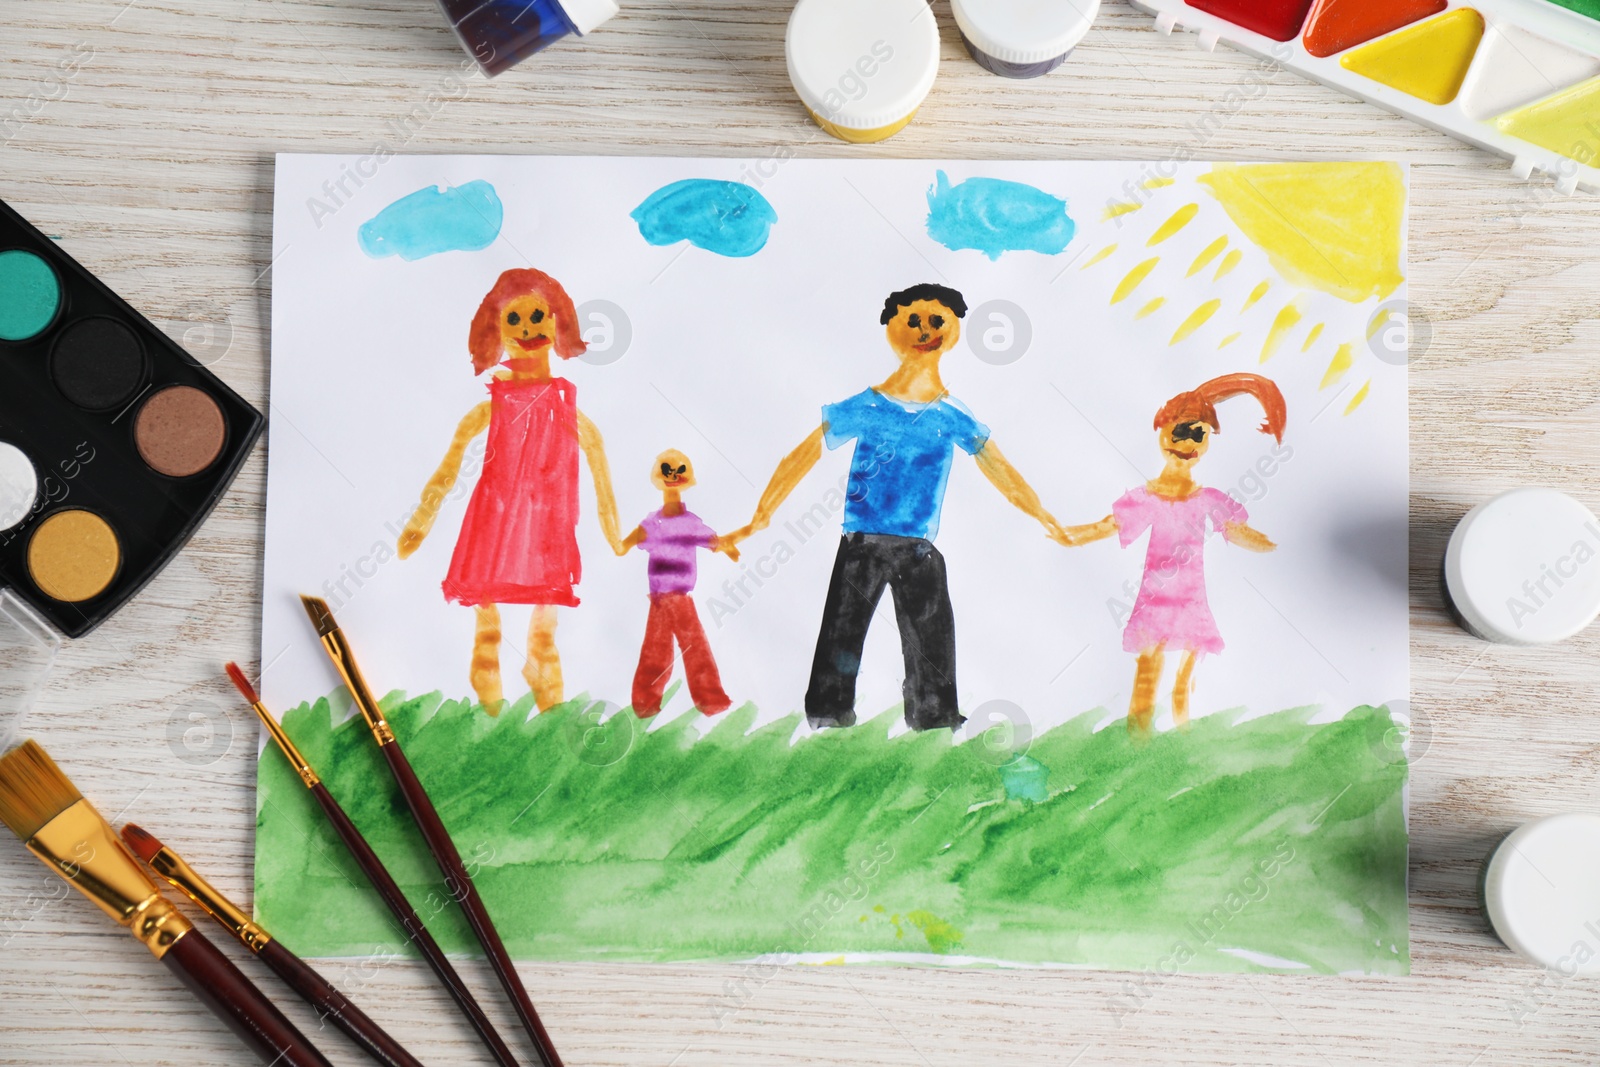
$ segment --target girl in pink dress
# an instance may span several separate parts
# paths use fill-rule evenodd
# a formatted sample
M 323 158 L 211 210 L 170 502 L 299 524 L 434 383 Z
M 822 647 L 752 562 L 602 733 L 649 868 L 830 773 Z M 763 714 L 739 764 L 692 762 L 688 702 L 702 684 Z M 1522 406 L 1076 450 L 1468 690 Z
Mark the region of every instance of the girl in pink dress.
M 1267 415 L 1260 429 L 1281 443 L 1287 414 L 1282 394 L 1271 380 L 1252 374 L 1231 374 L 1214 379 L 1169 400 L 1153 419 L 1165 465 L 1161 475 L 1117 500 L 1110 516 L 1098 523 L 1065 529 L 1062 543 L 1075 546 L 1116 534 L 1125 548 L 1149 531 L 1143 579 L 1124 632 L 1123 649 L 1138 656 L 1128 722 L 1130 734 L 1148 735 L 1167 650 L 1183 653 L 1172 693 L 1172 711 L 1175 724 L 1187 723 L 1194 667 L 1201 654 L 1221 652 L 1225 646 L 1206 598 L 1203 551 L 1208 534 L 1219 533 L 1225 541 L 1261 553 L 1277 547 L 1249 525 L 1244 505 L 1218 489 L 1200 486 L 1192 477 L 1193 467 L 1209 448 L 1209 436 L 1219 431 L 1215 403 L 1244 393 L 1255 397 Z
M 561 665 L 554 638 L 557 606 L 577 606 L 581 564 L 577 543 L 579 455 L 587 460 L 595 485 L 602 531 L 614 548 L 620 545 L 616 508 L 601 435 L 576 404 L 576 385 L 550 373 L 550 353 L 569 359 L 585 351 L 573 302 L 557 281 L 536 269 L 505 270 L 481 304 L 471 326 L 468 345 L 476 374 L 503 367 L 488 384 L 489 397 L 461 419 L 447 454 L 425 487 L 420 504 L 399 538 L 398 553 L 404 560 L 423 542 L 457 477 L 470 440 L 488 430 L 482 470 L 469 503 L 443 588 L 447 600 L 476 608 L 476 634 L 469 678 L 485 711 L 497 715 L 502 701 L 499 603 L 534 605 L 523 672 L 541 711 L 563 701 Z

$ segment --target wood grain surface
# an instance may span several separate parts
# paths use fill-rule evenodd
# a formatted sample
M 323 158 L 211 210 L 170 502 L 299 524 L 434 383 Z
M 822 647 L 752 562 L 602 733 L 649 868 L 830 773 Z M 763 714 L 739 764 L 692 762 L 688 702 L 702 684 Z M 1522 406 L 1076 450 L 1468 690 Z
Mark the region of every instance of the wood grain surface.
M 1400 979 L 792 968 L 770 974 L 733 966 L 524 965 L 519 969 L 570 1065 L 771 1065 L 1434 1064 L 1588 1064 L 1600 1061 L 1600 983 L 1562 980 L 1515 958 L 1487 934 L 1474 898 L 1479 862 L 1499 834 L 1532 816 L 1600 806 L 1600 629 L 1546 651 L 1488 647 L 1454 628 L 1443 612 L 1436 581 L 1447 529 L 1471 505 L 1516 484 L 1555 484 L 1600 508 L 1600 203 L 1513 180 L 1503 161 L 1286 72 L 1251 83 L 1255 61 L 1225 50 L 1209 56 L 1115 0 L 1066 67 L 1036 82 L 1004 82 L 965 56 L 944 0 L 935 4 L 944 37 L 941 78 L 913 126 L 882 146 L 846 147 L 817 133 L 790 92 L 783 63 L 784 0 L 638 0 L 585 42 L 566 42 L 490 83 L 472 73 L 431 0 L 3 0 L 0 20 L 0 195 L 199 355 L 256 405 L 266 407 L 272 156 L 277 151 L 365 152 L 381 139 L 408 151 L 1076 159 L 1397 157 L 1413 164 L 1412 303 L 1432 334 L 1415 354 L 1412 384 L 1412 710 L 1419 724 L 1411 799 L 1412 977 Z M 239 901 L 250 898 L 256 725 L 219 670 L 229 657 L 249 664 L 257 647 L 265 446 L 191 544 L 145 592 L 95 634 L 66 648 L 29 728 L 105 812 L 147 820 Z M 0 1064 L 240 1064 L 245 1051 L 144 951 L 14 845 L 0 848 Z M 421 962 L 370 960 L 325 972 L 428 1064 L 486 1063 L 482 1049 Z M 260 981 L 341 1066 L 363 1059 L 263 974 Z M 508 1035 L 519 1031 L 484 964 L 462 965 Z M 719 1023 L 711 1008 L 732 993 L 744 1006 Z

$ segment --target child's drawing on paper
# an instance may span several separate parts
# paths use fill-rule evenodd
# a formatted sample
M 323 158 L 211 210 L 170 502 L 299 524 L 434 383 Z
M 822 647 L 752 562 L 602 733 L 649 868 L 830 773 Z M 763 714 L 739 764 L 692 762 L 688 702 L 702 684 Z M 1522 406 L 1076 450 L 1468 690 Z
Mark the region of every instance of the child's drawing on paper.
M 782 460 L 761 497 L 751 523 L 730 536 L 734 543 L 769 526 L 774 514 L 819 460 L 823 449 L 854 442 L 841 539 L 825 599 L 804 706 L 812 727 L 850 726 L 856 722 L 856 683 L 868 629 L 886 588 L 892 595 L 904 661 L 905 720 L 914 729 L 957 728 L 965 722 L 957 700 L 955 627 L 944 557 L 934 545 L 955 448 L 973 456 L 984 475 L 1009 502 L 1041 523 L 1050 537 L 1063 538 L 1062 528 L 1044 508 L 1037 494 L 992 441 L 989 429 L 949 393 L 940 375 L 940 359 L 957 345 L 968 306 L 960 291 L 926 282 L 888 295 L 879 320 L 900 367 L 879 384 L 822 408 L 822 424 Z
M 1138 595 L 1124 630 L 1123 649 L 1138 656 L 1127 725 L 1131 734 L 1149 734 L 1167 651 L 1182 653 L 1173 687 L 1171 712 L 1176 725 L 1187 724 L 1195 666 L 1202 655 L 1222 652 L 1224 644 L 1207 599 L 1203 556 L 1208 537 L 1215 532 L 1227 542 L 1257 552 L 1273 551 L 1275 543 L 1249 525 L 1245 506 L 1222 490 L 1199 485 L 1192 472 L 1209 447 L 1209 437 L 1221 429 L 1215 404 L 1241 394 L 1255 397 L 1267 415 L 1259 429 L 1281 445 L 1286 421 L 1285 400 L 1275 383 L 1258 375 L 1241 373 L 1216 378 L 1170 399 L 1156 414 L 1153 423 L 1163 460 L 1162 472 L 1144 486 L 1132 489 L 1114 503 L 1112 514 L 1099 523 L 1067 530 L 1067 543 L 1082 544 L 1116 534 L 1125 548 L 1149 531 L 1149 540 Z
M 327 594 L 420 778 L 480 860 L 484 900 L 517 958 L 546 961 L 739 961 L 1403 974 L 1407 971 L 1405 704 L 1409 678 L 1407 358 L 1390 343 L 1405 317 L 1406 172 L 1390 162 L 1245 164 L 396 156 L 365 185 L 362 209 L 309 216 L 304 207 L 342 160 L 279 157 L 274 242 L 271 442 L 262 694 L 415 900 L 449 891 L 413 860 L 414 831 L 357 714 L 307 629 L 295 592 Z M 273 747 L 260 760 L 255 897 L 264 920 L 316 955 L 362 954 L 397 939 L 370 887 L 325 862 L 340 849 L 293 770 Z M 450 951 L 473 952 L 471 930 L 447 907 L 435 933 Z
M 638 717 L 647 718 L 659 713 L 664 692 L 673 672 L 675 643 L 683 661 L 689 691 L 696 707 L 705 715 L 716 715 L 733 704 L 723 689 L 718 668 L 692 596 L 697 579 L 696 551 L 706 549 L 723 552 L 735 561 L 740 557 L 737 547 L 723 539 L 682 503 L 682 492 L 696 484 L 692 465 L 684 453 L 672 448 L 656 457 L 651 470 L 651 483 L 662 492 L 663 506 L 645 517 L 617 548 L 619 556 L 638 546 L 648 554 L 649 611 L 638 666 L 632 681 L 632 706 Z
M 577 541 L 579 455 L 587 461 L 595 484 L 601 527 L 608 542 L 619 545 L 617 513 L 601 434 L 577 407 L 575 384 L 551 374 L 550 353 L 567 360 L 585 351 L 573 303 L 557 280 L 532 268 L 506 270 L 483 300 L 471 323 L 468 346 L 475 374 L 503 367 L 488 383 L 490 396 L 460 420 L 446 455 L 428 481 L 420 505 L 399 538 L 399 557 L 408 558 L 429 534 L 444 497 L 454 485 L 470 441 L 488 431 L 483 469 L 471 498 L 442 589 L 447 600 L 476 609 L 476 633 L 469 676 L 485 712 L 497 715 L 503 698 L 500 666 L 501 604 L 534 605 L 522 672 L 541 711 L 562 702 L 564 690 L 561 662 L 555 640 L 557 606 L 577 606 L 575 587 L 583 574 Z

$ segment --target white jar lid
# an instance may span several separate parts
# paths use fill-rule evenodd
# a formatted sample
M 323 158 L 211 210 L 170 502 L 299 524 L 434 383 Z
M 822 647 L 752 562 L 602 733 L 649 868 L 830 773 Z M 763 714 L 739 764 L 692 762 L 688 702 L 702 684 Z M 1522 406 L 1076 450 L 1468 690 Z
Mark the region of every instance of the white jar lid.
M 1540 818 L 1521 827 L 1504 840 L 1488 862 L 1484 879 L 1484 902 L 1488 918 L 1500 939 L 1524 957 L 1567 976 L 1600 973 L 1600 815 L 1572 813 Z
M 620 9 L 615 0 L 557 0 L 564 13 L 573 24 L 579 35 L 587 34 L 617 14 Z
M 934 15 L 925 0 L 798 0 L 791 15 L 786 32 L 786 56 L 789 75 L 804 105 L 827 122 L 849 129 L 870 130 L 900 122 L 916 110 L 934 84 L 939 60 L 939 35 Z
M 1586 506 L 1559 491 L 1543 488 L 1521 488 L 1504 493 L 1468 511 L 1451 535 L 1445 557 L 1445 579 L 1451 601 L 1471 630 L 1488 640 L 1519 645 L 1546 644 L 1570 638 L 1585 628 L 1600 612 L 1600 522 Z
M 1100 0 L 951 0 L 951 8 L 959 28 L 976 49 L 1000 61 L 1019 64 L 1039 63 L 1062 56 L 1080 43 L 1091 27 L 1100 7 Z

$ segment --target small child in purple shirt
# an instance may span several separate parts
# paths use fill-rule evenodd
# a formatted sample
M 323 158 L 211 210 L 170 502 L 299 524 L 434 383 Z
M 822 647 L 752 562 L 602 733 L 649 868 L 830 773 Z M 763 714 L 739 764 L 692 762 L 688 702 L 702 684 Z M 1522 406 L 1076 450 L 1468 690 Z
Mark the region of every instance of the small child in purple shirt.
M 731 707 L 691 595 L 697 579 L 696 551 L 702 548 L 721 551 L 737 561 L 738 549 L 727 543 L 681 503 L 681 492 L 696 483 L 688 457 L 674 449 L 658 455 L 651 473 L 652 483 L 663 492 L 663 508 L 646 516 L 622 543 L 620 554 L 639 546 L 648 554 L 649 613 L 638 666 L 632 685 L 632 706 L 641 719 L 657 714 L 672 673 L 674 641 L 681 652 L 689 691 L 701 713 L 712 716 Z

